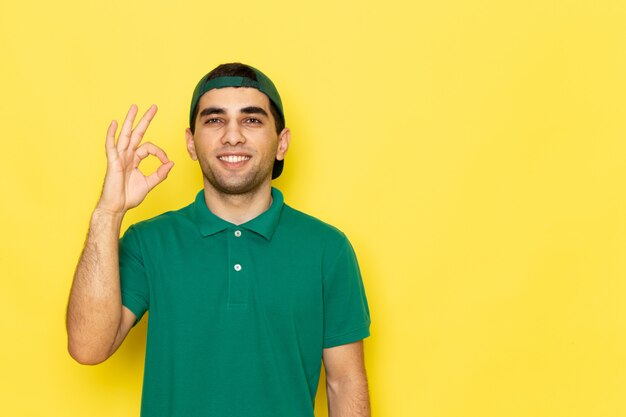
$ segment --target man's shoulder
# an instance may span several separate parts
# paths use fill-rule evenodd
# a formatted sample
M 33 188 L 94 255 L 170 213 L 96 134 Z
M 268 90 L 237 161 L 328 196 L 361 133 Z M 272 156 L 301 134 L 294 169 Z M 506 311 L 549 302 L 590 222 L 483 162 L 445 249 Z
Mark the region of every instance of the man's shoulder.
M 146 233 L 156 231 L 160 231 L 160 232 L 186 224 L 193 225 L 193 217 L 194 213 L 193 209 L 194 203 L 192 203 L 179 209 L 167 211 L 153 217 L 135 223 L 130 227 L 138 231 Z
M 326 241 L 330 241 L 343 242 L 347 239 L 344 233 L 338 228 L 314 216 L 301 211 L 286 204 L 284 205 L 281 222 L 284 226 L 294 233 L 302 234 L 308 238 L 317 238 Z

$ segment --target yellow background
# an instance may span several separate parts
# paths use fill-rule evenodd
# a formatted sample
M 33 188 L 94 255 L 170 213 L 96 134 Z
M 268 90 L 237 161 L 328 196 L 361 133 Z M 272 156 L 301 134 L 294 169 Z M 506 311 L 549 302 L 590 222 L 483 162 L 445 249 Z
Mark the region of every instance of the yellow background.
M 0 416 L 138 416 L 146 324 L 139 325 L 112 359 L 96 367 L 79 366 L 67 355 L 64 316 L 72 275 L 105 171 L 104 136 L 110 119 L 121 119 L 132 102 L 143 111 L 153 102 L 161 107 L 146 137 L 164 148 L 177 164 L 167 180 L 127 217 L 123 226 L 190 203 L 201 184 L 200 170 L 185 154 L 184 135 L 191 92 L 200 76 L 219 63 L 239 60 L 259 67 L 275 81 L 282 95 L 293 139 L 283 176 L 275 183 L 290 204 L 341 228 L 350 237 L 360 258 L 372 316 L 371 336 L 365 343 L 373 416 L 476 417 L 613 417 L 626 416 L 626 223 L 625 218 L 626 4 L 622 1 L 473 0 L 414 1 L 239 1 L 231 2 L 99 1 L 72 0 L 24 2 L 3 0 L 0 4 L 1 231 L 0 346 Z M 315 415 L 327 416 L 322 378 Z

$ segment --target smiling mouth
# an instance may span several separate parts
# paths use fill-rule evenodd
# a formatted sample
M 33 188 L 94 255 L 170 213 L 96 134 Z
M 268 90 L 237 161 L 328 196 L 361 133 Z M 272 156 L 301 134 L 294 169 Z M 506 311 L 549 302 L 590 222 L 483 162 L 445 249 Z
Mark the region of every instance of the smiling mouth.
M 230 163 L 236 163 L 249 160 L 251 158 L 250 156 L 232 155 L 224 155 L 226 156 L 222 156 L 218 157 L 219 160 Z

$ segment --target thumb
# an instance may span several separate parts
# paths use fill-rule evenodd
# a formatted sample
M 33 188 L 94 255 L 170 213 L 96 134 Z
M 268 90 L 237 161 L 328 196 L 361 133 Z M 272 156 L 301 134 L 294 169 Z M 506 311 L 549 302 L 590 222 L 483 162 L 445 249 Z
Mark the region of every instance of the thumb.
M 159 166 L 155 172 L 150 175 L 146 177 L 146 181 L 150 190 L 160 183 L 165 180 L 170 172 L 174 165 L 174 161 L 169 161 Z

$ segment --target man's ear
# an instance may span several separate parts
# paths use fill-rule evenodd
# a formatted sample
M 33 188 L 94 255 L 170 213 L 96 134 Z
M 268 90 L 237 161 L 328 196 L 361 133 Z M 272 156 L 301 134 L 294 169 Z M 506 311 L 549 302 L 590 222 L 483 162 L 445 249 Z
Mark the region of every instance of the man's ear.
M 193 133 L 192 133 L 190 128 L 187 128 L 185 132 L 187 150 L 192 160 L 196 161 L 198 159 L 197 157 Z
M 290 135 L 290 131 L 288 128 L 284 128 L 282 132 L 278 135 L 278 144 L 276 156 L 276 160 L 283 160 L 288 149 L 289 148 L 291 136 Z

